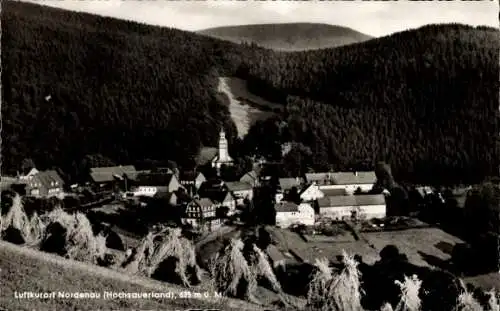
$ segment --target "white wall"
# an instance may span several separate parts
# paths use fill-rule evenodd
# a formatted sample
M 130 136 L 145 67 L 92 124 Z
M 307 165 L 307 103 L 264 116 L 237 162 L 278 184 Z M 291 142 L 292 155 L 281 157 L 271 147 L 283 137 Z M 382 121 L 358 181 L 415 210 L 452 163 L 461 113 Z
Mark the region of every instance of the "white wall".
M 304 192 L 300 195 L 300 198 L 304 201 L 313 201 L 324 197 L 324 193 L 320 191 L 319 187 L 316 185 L 312 185 Z
M 373 205 L 371 206 L 360 206 L 361 213 L 367 218 L 365 219 L 380 218 L 385 218 L 386 216 L 386 205 Z
M 152 197 L 156 194 L 158 190 L 157 187 L 145 186 L 140 186 L 133 192 L 134 194 L 134 196 L 148 196 Z
M 299 205 L 299 211 L 293 212 L 276 212 L 276 225 L 282 228 L 286 228 L 294 224 L 302 224 L 308 226 L 312 226 L 315 222 L 315 218 L 314 209 L 308 204 L 303 203 Z
M 320 215 L 324 217 L 327 217 L 338 220 L 342 220 L 343 217 L 348 217 L 350 218 L 352 214 L 351 212 L 354 208 L 354 206 L 342 206 L 340 207 L 328 207 L 320 208 Z

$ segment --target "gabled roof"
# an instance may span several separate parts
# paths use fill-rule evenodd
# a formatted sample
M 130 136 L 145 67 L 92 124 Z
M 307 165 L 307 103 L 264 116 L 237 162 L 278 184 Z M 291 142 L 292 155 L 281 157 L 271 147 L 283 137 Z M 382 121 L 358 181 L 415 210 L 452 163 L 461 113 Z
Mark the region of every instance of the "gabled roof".
M 122 177 L 126 175 L 129 179 L 135 180 L 136 178 L 137 172 L 134 166 L 130 165 L 126 166 L 101 167 L 90 168 L 90 175 L 94 182 L 107 182 L 115 180 L 116 176 Z
M 318 184 L 346 185 L 355 184 L 374 184 L 376 181 L 376 177 L 375 172 L 371 171 L 364 172 L 335 172 L 331 173 L 327 172 L 321 173 L 306 173 L 307 182 L 315 182 Z
M 281 190 L 286 191 L 284 190 L 289 190 L 294 187 L 300 187 L 300 181 L 295 178 L 280 178 L 279 181 L 279 183 Z
M 197 157 L 196 156 L 196 161 L 197 165 L 204 165 L 212 161 L 216 157 L 218 153 L 218 149 L 214 147 L 202 147 Z
M 205 193 L 204 193 L 203 197 L 206 198 L 207 198 L 215 202 L 222 203 L 226 202 L 228 200 L 234 199 L 230 191 L 209 191 Z
M 40 171 L 35 175 L 34 176 L 44 187 L 49 188 L 58 187 L 62 187 L 64 183 L 64 181 L 63 180 L 55 170 L 49 170 L 45 171 Z
M 204 175 L 200 172 L 192 171 L 181 171 L 179 175 L 179 179 L 182 181 L 194 181 L 201 176 L 204 179 L 206 179 Z
M 318 186 L 313 184 L 309 184 L 307 185 L 301 189 L 299 193 L 300 195 L 307 191 L 308 189 L 313 188 Z M 318 188 L 317 188 L 318 190 L 320 189 Z
M 250 184 L 245 182 L 235 181 L 237 182 L 227 182 L 225 183 L 228 189 L 229 190 L 234 192 L 235 191 L 252 190 L 253 188 L 254 187 Z
M 194 198 L 193 203 L 201 207 L 209 207 L 215 204 L 211 199 L 207 198 L 198 198 L 200 199 L 195 199 Z
M 275 209 L 277 213 L 280 212 L 298 212 L 299 210 L 298 205 L 294 203 L 290 202 L 280 202 L 275 205 Z
M 381 193 L 377 195 L 353 195 L 335 196 L 331 196 L 318 199 L 318 203 L 319 207 L 331 207 L 354 206 L 360 206 L 381 205 L 385 205 L 385 197 Z
M 136 180 L 137 180 L 137 184 L 141 186 L 163 186 L 165 187 L 169 185 L 171 181 L 175 178 L 175 175 L 171 173 L 170 174 L 156 173 L 140 173 L 142 174 L 138 174 Z
M 347 195 L 347 193 L 345 189 L 321 189 L 321 190 L 326 197 L 331 196 L 342 196 Z

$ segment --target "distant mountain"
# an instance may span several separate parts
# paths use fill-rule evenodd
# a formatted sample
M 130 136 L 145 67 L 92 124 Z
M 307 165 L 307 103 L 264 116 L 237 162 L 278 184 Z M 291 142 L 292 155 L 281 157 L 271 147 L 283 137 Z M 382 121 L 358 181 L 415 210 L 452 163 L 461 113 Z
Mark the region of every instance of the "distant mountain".
M 247 25 L 231 26 L 211 28 L 199 31 L 197 33 L 237 43 L 254 43 L 263 47 L 278 50 L 293 51 L 328 48 L 347 45 L 372 39 L 372 37 L 349 28 L 345 27 L 316 23 L 285 23 L 283 24 L 267 24 Z

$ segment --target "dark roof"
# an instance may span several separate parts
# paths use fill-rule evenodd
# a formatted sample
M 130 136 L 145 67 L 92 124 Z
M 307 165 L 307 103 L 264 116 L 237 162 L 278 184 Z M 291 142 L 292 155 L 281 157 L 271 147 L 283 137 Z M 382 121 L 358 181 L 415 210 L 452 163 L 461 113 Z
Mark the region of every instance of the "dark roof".
M 218 153 L 218 149 L 214 147 L 202 147 L 199 154 L 196 158 L 196 164 L 199 165 L 204 165 L 210 162 L 216 157 Z
M 284 190 L 289 190 L 294 187 L 297 187 L 297 189 L 300 185 L 300 180 L 297 180 L 297 178 L 280 178 L 279 181 L 279 183 L 281 190 L 286 191 Z
M 38 172 L 35 176 L 38 180 L 44 187 L 48 188 L 57 187 L 57 186 L 61 187 L 65 184 L 63 180 L 55 170 L 48 170 L 46 171 L 42 171 Z
M 134 166 L 131 165 L 127 166 L 101 167 L 90 168 L 90 175 L 94 182 L 109 182 L 114 180 L 118 177 L 124 177 L 125 175 L 130 179 L 135 180 L 137 172 Z
M 248 190 L 252 190 L 253 188 L 254 187 L 250 184 L 245 182 L 235 181 L 237 182 L 227 182 L 225 183 L 227 187 L 230 191 L 237 191 Z
M 290 202 L 280 202 L 275 205 L 276 212 L 297 212 L 299 211 L 298 206 L 297 204 Z
M 385 196 L 381 194 L 376 195 L 355 195 L 333 196 L 325 197 L 317 200 L 320 207 L 331 207 L 352 206 L 358 206 L 381 205 L 385 205 Z
M 228 197 L 232 198 L 232 194 L 228 191 L 208 191 L 202 195 L 204 196 L 202 197 L 207 198 L 215 202 L 223 203 Z
M 204 176 L 201 172 L 191 171 L 181 171 L 179 175 L 179 179 L 182 181 L 195 181 L 200 175 L 204 177 Z
M 171 181 L 175 177 L 174 174 L 152 173 L 142 173 L 137 175 L 137 181 L 138 185 L 145 186 L 168 186 Z
M 375 172 L 371 171 L 367 171 L 365 172 L 339 172 L 311 173 L 307 173 L 306 176 L 307 182 L 315 182 L 318 184 L 347 185 L 352 184 L 374 184 L 376 181 L 376 177 Z
M 175 193 L 176 192 L 161 191 L 159 191 L 155 193 L 154 198 L 160 199 L 164 199 L 169 201 L 173 198 L 175 198 L 177 197 Z
M 199 206 L 203 207 L 204 206 L 208 207 L 214 205 L 214 203 L 211 199 L 207 198 L 200 198 L 198 199 L 194 199 L 193 202 Z
M 321 193 L 322 191 L 325 196 L 325 197 L 334 196 L 342 196 L 347 195 L 347 193 L 345 189 L 321 189 Z

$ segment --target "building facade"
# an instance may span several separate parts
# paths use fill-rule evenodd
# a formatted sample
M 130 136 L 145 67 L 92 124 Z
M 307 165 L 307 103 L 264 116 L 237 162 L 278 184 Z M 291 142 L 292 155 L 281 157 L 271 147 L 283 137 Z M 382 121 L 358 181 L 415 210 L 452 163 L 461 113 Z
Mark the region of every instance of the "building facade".
M 386 218 L 386 207 L 385 196 L 381 194 L 378 195 L 350 195 L 325 197 L 318 200 L 319 212 L 321 216 L 331 218 L 335 220 L 355 220 L 379 218 Z
M 276 226 L 283 228 L 287 228 L 293 225 L 298 225 L 300 224 L 308 226 L 313 226 L 315 222 L 315 213 L 313 207 L 308 203 L 302 203 L 298 205 L 294 203 L 290 202 L 283 202 L 275 204 L 276 216 Z

